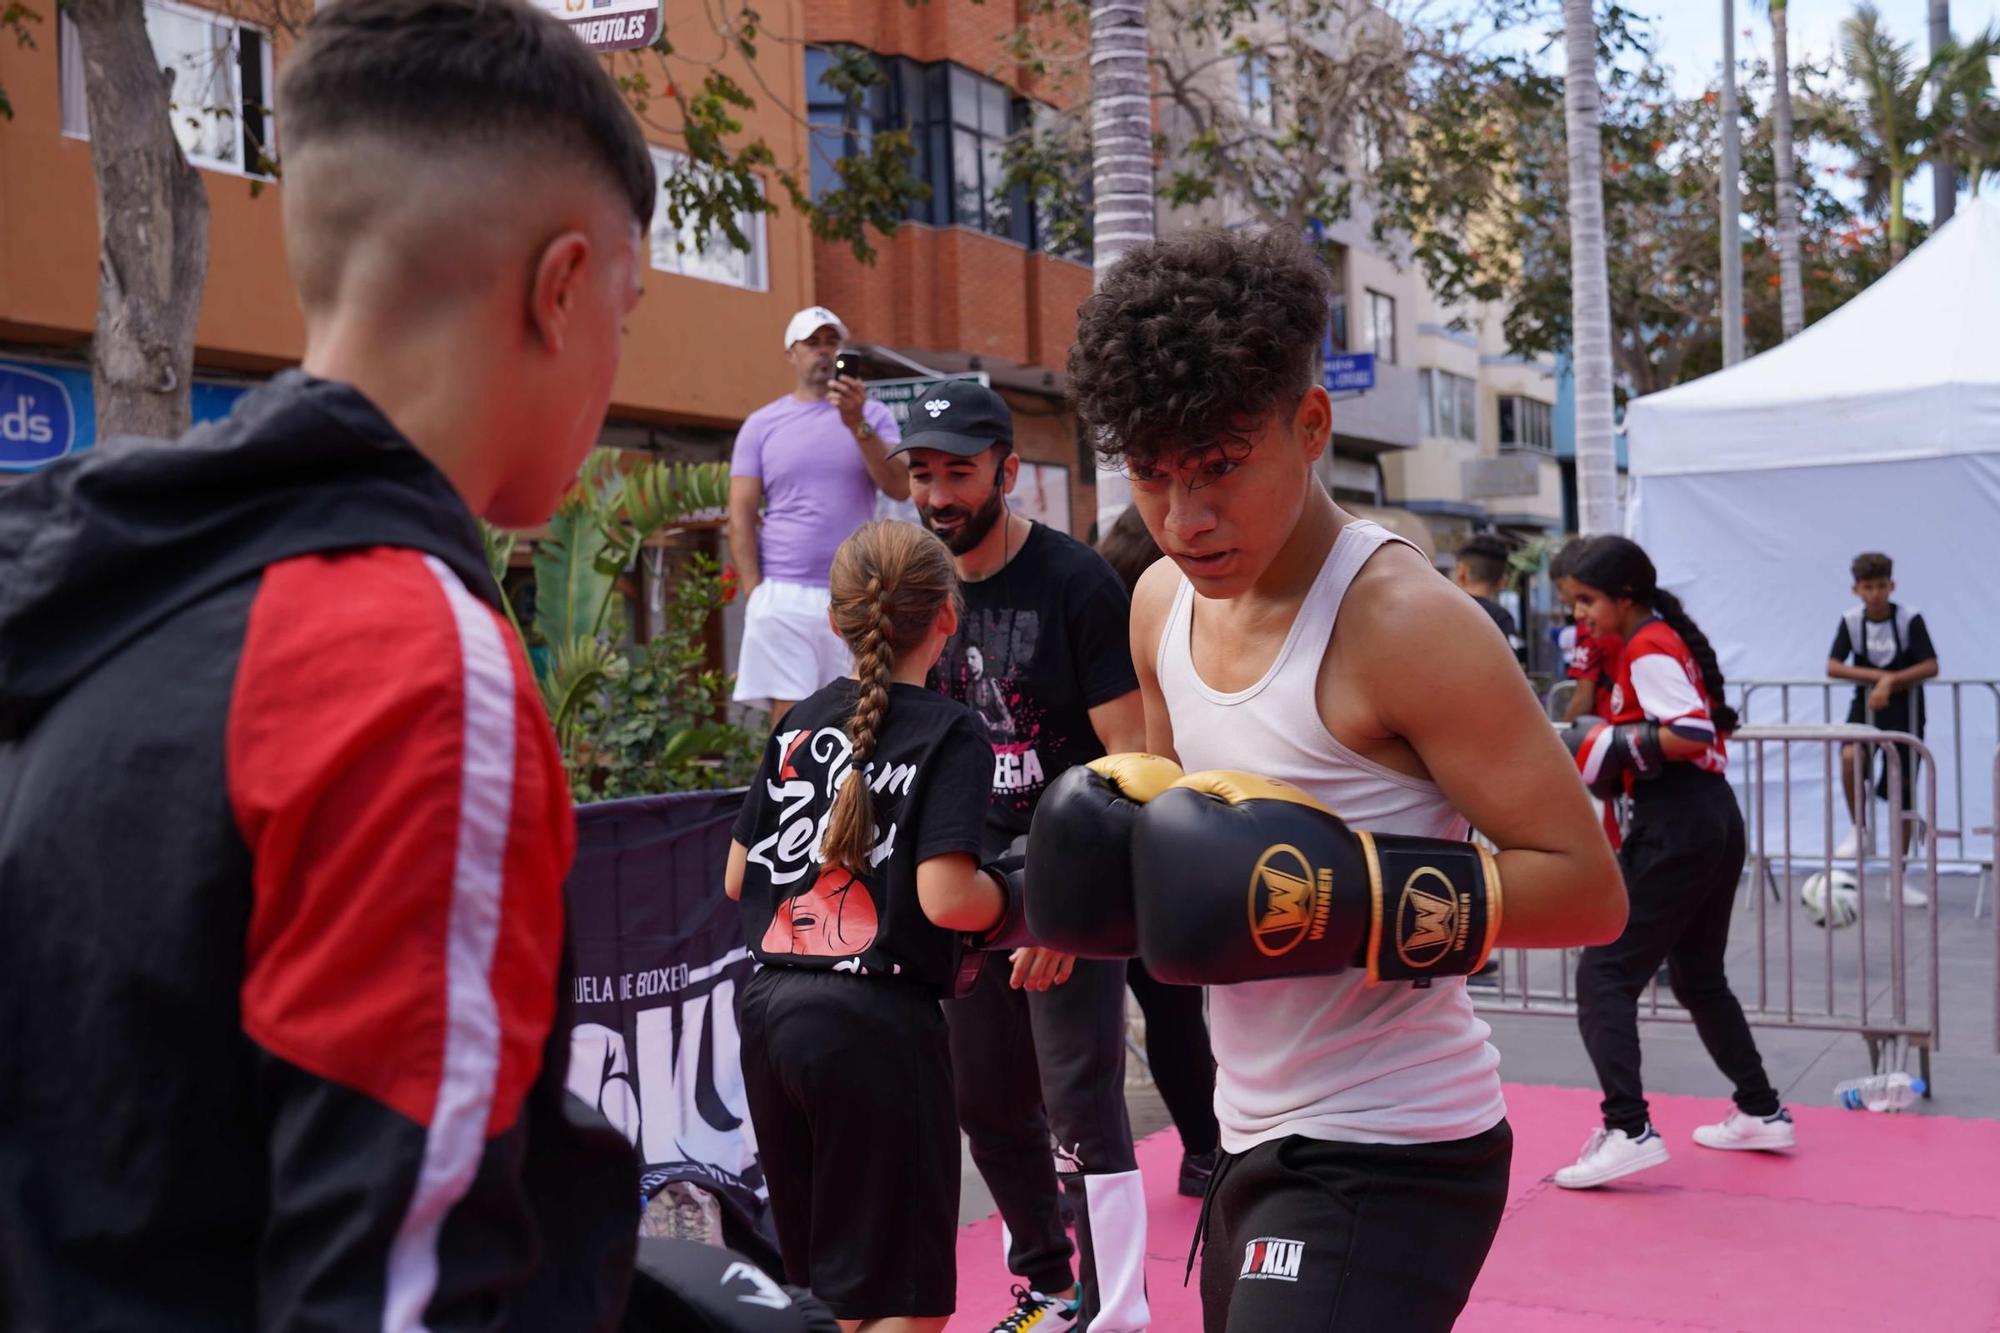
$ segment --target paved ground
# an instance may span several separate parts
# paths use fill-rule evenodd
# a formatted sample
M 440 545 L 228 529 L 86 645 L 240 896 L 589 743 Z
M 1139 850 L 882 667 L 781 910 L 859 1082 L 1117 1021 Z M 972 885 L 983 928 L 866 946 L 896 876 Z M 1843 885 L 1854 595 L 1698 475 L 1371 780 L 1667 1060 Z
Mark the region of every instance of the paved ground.
M 1828 1005 L 1826 934 L 1811 924 L 1788 890 L 1785 909 L 1766 892 L 1761 905 L 1744 894 L 1732 934 L 1730 970 L 1738 994 L 1772 1024 L 1786 1020 L 1785 957 L 1794 959 L 1791 1018 L 1797 1022 L 1842 1021 L 1861 1012 L 1861 946 L 1866 935 L 1869 1014 L 1875 1024 L 1894 1025 L 1893 932 L 1884 891 L 1873 883 L 1859 925 L 1833 934 L 1833 999 Z M 2000 1054 L 1995 1054 L 1995 921 L 1991 902 L 1980 919 L 1971 916 L 1978 882 L 1971 876 L 1943 877 L 1937 913 L 1939 1046 L 1930 1059 L 1934 1096 L 1917 1109 L 1924 1114 L 2000 1120 Z M 1834 1084 L 1869 1072 L 1869 1047 L 1854 1033 L 1759 1027 L 1758 1038 L 1769 1072 L 1789 1103 L 1830 1106 Z M 1571 1018 L 1543 1013 L 1495 1012 L 1485 1012 L 1502 1056 L 1502 1077 L 1511 1082 L 1591 1089 L 1596 1084 Z M 1691 1025 L 1655 1020 L 1642 1026 L 1648 1089 L 1725 1100 L 1729 1085 L 1710 1063 Z M 1930 1011 L 1929 912 L 1909 908 L 1903 914 L 1905 1016 L 1917 1027 L 1927 1026 Z M 1142 1066 L 1133 1060 L 1128 1071 L 1128 1100 L 1135 1137 L 1145 1137 L 1170 1122 Z M 1475 988 L 1476 1003 L 1518 1009 L 1522 953 L 1505 953 L 1501 989 Z M 992 1212 L 991 1197 L 968 1159 L 963 1168 L 961 1221 L 971 1222 Z M 1532 988 L 1559 992 L 1553 953 L 1526 956 Z M 1895 1049 L 1889 1058 L 1915 1071 L 1920 1063 L 1915 1050 Z M 1579 1145 L 1593 1125 L 1586 1116 L 1574 1128 Z M 1759 981 L 1760 931 L 1769 965 Z

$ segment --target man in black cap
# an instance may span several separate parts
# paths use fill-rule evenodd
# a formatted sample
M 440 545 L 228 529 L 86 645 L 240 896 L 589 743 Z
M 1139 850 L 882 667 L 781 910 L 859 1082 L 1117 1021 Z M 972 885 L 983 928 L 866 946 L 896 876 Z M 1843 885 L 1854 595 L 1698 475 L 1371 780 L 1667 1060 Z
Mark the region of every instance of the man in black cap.
M 1117 1333 L 1149 1326 L 1143 1271 L 1145 1203 L 1124 1102 L 1124 965 L 1025 949 L 989 959 L 977 989 L 947 1006 L 960 1119 L 977 1164 L 1010 1231 L 1009 1266 L 1024 1282 L 997 1330 L 1054 1333 L 1073 1328 Z M 1129 651 L 1129 601 L 1122 582 L 1098 554 L 1068 535 L 1010 512 L 1005 498 L 1018 476 L 1010 411 L 1000 395 L 974 381 L 943 381 L 916 399 L 898 450 L 908 459 L 912 498 L 923 521 L 951 550 L 964 593 L 965 615 L 930 678 L 933 687 L 976 708 L 987 722 L 995 757 L 986 849 L 993 854 L 1027 831 L 1041 793 L 1065 770 L 1103 755 L 1143 749 L 1145 719 Z M 1070 1254 L 1056 1196 L 1059 1175 L 1075 1206 L 1083 1282 L 1072 1291 Z

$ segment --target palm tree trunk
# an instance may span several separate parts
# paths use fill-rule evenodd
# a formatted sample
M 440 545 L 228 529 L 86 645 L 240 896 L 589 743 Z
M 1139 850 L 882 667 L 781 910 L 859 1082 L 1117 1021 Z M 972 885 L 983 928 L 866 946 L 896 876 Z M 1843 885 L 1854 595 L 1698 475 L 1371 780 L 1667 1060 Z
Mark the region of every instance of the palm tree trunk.
M 1726 368 L 1743 360 L 1744 346 L 1740 185 L 1741 175 L 1741 125 L 1736 79 L 1734 0 L 1722 0 L 1723 54 L 1719 113 L 1722 147 L 1722 167 L 1720 183 L 1720 254 L 1722 363 Z
M 1575 370 L 1577 393 L 1576 460 L 1581 532 L 1587 535 L 1620 531 L 1613 429 L 1612 353 L 1602 185 L 1601 96 L 1596 73 L 1597 37 L 1591 0 L 1564 0 L 1564 25 L 1567 62 L 1565 93 Z
M 1776 232 L 1780 277 L 1782 338 L 1788 339 L 1802 331 L 1804 320 L 1801 248 L 1792 103 L 1789 76 L 1787 0 L 1770 0 L 1774 69 L 1773 109 L 1777 215 Z
M 1155 239 L 1155 223 L 1151 104 L 1146 0 L 1091 0 L 1090 12 L 1093 131 L 1093 266 L 1097 282 L 1126 251 Z M 1099 468 L 1096 476 L 1098 533 L 1105 533 L 1130 501 L 1129 483 L 1123 472 Z
M 1904 210 L 1905 196 L 1905 174 L 1901 169 L 1892 168 L 1889 186 L 1889 259 L 1892 267 L 1902 261 L 1906 252 L 1907 236 L 1907 223 Z
M 1932 159 L 1934 198 L 1933 224 L 1939 226 L 1953 217 L 1955 210 L 1957 183 L 1956 166 L 1947 155 L 1940 154 Z M 1934 58 L 1951 41 L 1950 0 L 1928 0 L 1929 51 Z

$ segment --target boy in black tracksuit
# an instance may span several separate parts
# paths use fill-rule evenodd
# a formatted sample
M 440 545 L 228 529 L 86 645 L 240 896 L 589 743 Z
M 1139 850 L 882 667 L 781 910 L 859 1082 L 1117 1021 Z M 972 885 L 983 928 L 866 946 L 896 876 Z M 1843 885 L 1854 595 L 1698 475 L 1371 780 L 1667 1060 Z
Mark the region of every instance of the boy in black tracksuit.
M 1828 675 L 1858 684 L 1845 721 L 1923 737 L 1925 721 L 1922 681 L 1938 675 L 1938 662 L 1922 615 L 1894 602 L 1893 560 L 1883 553 L 1865 552 L 1852 563 L 1853 591 L 1862 601 L 1842 614 L 1829 652 Z M 1872 845 L 1873 837 L 1863 810 L 1867 777 L 1860 765 L 1855 745 L 1842 749 L 1843 784 L 1854 829 L 1836 855 L 1849 856 L 1861 853 L 1864 838 Z M 1900 801 L 1903 813 L 1913 809 L 1916 772 L 1915 752 L 1905 747 L 1894 747 L 1902 776 Z M 1912 822 L 1898 819 L 1897 853 L 1908 850 Z M 1883 800 L 1889 799 L 1886 753 L 1873 792 Z M 1906 889 L 1906 902 L 1919 903 L 1924 895 Z

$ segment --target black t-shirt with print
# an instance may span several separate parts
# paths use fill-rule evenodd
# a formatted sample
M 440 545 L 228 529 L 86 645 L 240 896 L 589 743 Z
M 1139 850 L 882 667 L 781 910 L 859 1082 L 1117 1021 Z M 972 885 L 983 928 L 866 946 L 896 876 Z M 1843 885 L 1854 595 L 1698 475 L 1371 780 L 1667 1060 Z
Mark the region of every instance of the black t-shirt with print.
M 862 769 L 873 794 L 877 840 L 868 871 L 857 877 L 817 860 L 818 841 L 839 784 L 851 766 L 847 726 L 859 692 L 856 680 L 843 677 L 794 706 L 771 737 L 734 829 L 734 838 L 749 850 L 740 904 L 749 948 L 766 965 L 840 971 L 910 980 L 947 997 L 953 991 L 962 945 L 959 935 L 930 923 L 917 896 L 916 868 L 922 860 L 953 853 L 980 854 L 992 754 L 977 719 L 964 707 L 919 686 L 894 684 L 874 753 Z
M 1129 648 L 1129 599 L 1121 579 L 1093 549 L 1058 531 L 1036 523 L 1017 554 L 990 578 L 962 585 L 966 614 L 929 678 L 931 686 L 972 707 L 984 723 L 992 743 L 991 799 L 986 850 L 995 852 L 1028 830 L 1036 804 L 1049 783 L 1069 768 L 1099 757 L 1105 752 L 1091 723 L 1088 711 L 1138 689 Z
M 1888 616 L 1882 621 L 1868 620 L 1863 606 L 1851 607 L 1840 619 L 1829 653 L 1831 660 L 1889 671 L 1900 671 L 1937 658 L 1922 614 L 1891 602 Z M 1874 716 L 1877 725 L 1887 730 L 1904 730 L 1922 735 L 1925 719 L 1923 688 L 1918 683 L 1892 695 L 1888 707 Z M 1848 720 L 1858 722 L 1866 718 L 1869 686 L 1857 685 Z

